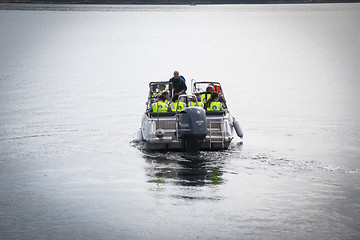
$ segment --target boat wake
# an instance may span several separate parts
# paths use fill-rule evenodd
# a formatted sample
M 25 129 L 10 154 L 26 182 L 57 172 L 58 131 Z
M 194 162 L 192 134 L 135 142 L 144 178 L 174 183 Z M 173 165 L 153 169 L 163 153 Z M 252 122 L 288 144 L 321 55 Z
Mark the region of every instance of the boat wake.
M 167 151 L 151 151 L 146 148 L 146 144 L 142 141 L 133 140 L 131 144 L 142 152 L 144 158 L 149 162 L 160 164 L 167 164 L 171 163 L 176 164 L 185 164 L 189 167 L 206 167 L 210 168 L 217 167 L 229 167 L 233 170 L 227 170 L 221 169 L 222 172 L 229 172 L 236 173 L 238 169 L 233 168 L 234 162 L 237 167 L 243 167 L 247 169 L 271 169 L 283 172 L 312 172 L 316 171 L 339 172 L 353 174 L 360 174 L 360 169 L 355 169 L 349 170 L 342 167 L 321 162 L 314 160 L 309 161 L 292 159 L 284 157 L 278 157 L 272 154 L 262 153 L 246 152 L 243 148 L 242 142 L 235 143 L 231 144 L 228 150 L 216 151 L 201 151 L 197 153 L 190 153 Z

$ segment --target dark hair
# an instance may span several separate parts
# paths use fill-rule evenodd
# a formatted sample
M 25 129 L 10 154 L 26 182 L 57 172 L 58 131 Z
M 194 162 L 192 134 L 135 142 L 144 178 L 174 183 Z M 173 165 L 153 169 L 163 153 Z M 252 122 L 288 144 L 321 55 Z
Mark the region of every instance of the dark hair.
M 217 98 L 219 97 L 219 94 L 217 92 L 213 92 L 211 95 L 211 97 L 207 100 L 206 104 L 206 108 L 210 107 L 211 103 Z
M 158 99 L 162 101 L 166 101 L 166 97 L 164 95 L 160 95 Z
M 206 88 L 206 92 L 213 92 L 214 91 L 214 87 L 213 86 L 209 86 Z
M 169 95 L 169 92 L 168 91 L 164 91 L 161 95 L 165 95 L 163 96 Z
M 177 101 L 179 97 L 179 95 L 177 94 L 175 94 L 172 99 L 173 102 Z

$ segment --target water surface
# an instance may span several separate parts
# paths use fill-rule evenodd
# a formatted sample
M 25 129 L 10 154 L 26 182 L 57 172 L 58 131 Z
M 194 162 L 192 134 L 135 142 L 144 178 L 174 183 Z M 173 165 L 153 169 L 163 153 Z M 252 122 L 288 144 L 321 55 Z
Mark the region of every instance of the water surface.
M 0 4 L 0 19 L 0 235 L 2 239 L 358 239 L 360 235 L 360 187 L 359 183 L 360 137 L 360 118 L 359 97 L 360 53 L 359 4 L 280 5 L 154 6 L 60 5 L 16 5 Z M 244 140 L 236 138 L 228 151 L 203 152 L 193 155 L 177 152 L 151 152 L 135 141 L 136 132 L 140 125 L 150 81 L 169 79 L 175 69 L 185 76 L 189 87 L 191 79 L 221 81 L 230 111 L 240 122 L 245 134 Z

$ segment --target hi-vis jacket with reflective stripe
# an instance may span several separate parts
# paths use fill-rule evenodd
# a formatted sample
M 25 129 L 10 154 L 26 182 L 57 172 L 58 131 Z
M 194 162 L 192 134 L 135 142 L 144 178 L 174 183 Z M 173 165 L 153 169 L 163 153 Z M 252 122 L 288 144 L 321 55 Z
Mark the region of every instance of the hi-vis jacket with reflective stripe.
M 159 102 L 152 103 L 152 108 L 153 112 L 167 112 L 168 110 L 168 105 L 161 101 L 157 101 Z
M 211 95 L 210 93 L 205 93 L 201 95 L 201 102 L 203 102 L 205 104 L 208 99 L 210 99 Z
M 158 91 L 160 92 L 153 92 L 152 95 L 153 98 L 158 97 L 164 92 L 162 91 Z
M 212 101 L 209 107 L 208 106 L 206 110 L 209 111 L 218 111 L 222 109 L 223 105 L 222 103 L 214 101 Z
M 200 102 L 195 103 L 197 102 L 191 102 L 189 103 L 189 107 L 192 107 L 197 106 L 203 108 L 204 107 L 204 103 L 203 103 L 199 101 Z
M 179 112 L 186 107 L 185 104 L 186 103 L 184 103 L 180 101 L 178 102 L 174 102 L 176 103 L 172 102 L 170 105 L 171 111 L 174 112 L 175 112 L 177 108 L 178 113 Z

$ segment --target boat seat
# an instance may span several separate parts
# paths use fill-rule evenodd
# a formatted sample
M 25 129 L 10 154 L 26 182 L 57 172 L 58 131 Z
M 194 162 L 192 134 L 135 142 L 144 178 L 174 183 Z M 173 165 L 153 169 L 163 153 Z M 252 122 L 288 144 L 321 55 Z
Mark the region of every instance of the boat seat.
M 209 116 L 224 115 L 225 113 L 225 111 L 223 110 L 219 110 L 221 111 L 206 111 L 206 115 Z
M 155 117 L 160 116 L 158 117 L 169 116 L 175 116 L 175 112 L 159 112 L 161 113 L 153 112 L 149 112 L 150 116 L 151 117 Z

